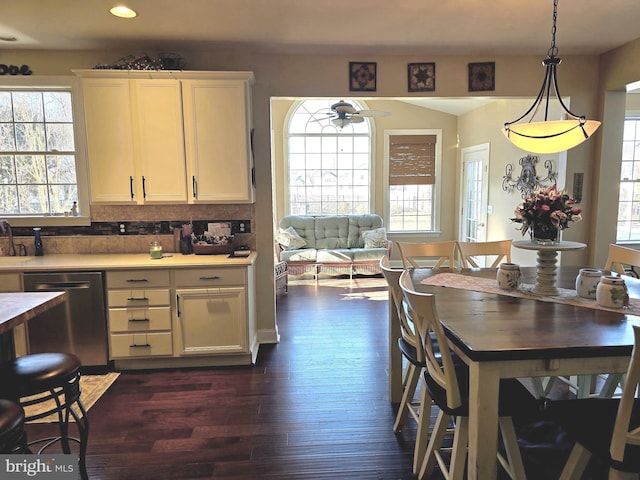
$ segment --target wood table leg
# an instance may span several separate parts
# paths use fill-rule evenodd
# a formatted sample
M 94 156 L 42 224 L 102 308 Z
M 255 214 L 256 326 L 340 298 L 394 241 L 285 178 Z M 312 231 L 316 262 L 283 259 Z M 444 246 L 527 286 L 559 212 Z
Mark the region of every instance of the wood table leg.
M 495 480 L 497 476 L 498 411 L 498 406 L 500 375 L 498 369 L 489 363 L 477 362 L 471 362 L 469 366 L 470 371 L 469 386 L 469 443 L 468 476 L 469 480 Z
M 389 293 L 389 398 L 391 403 L 398 403 L 401 401 L 403 392 L 402 389 L 402 355 L 398 346 L 398 340 L 401 336 L 400 323 L 394 303 L 394 301 Z

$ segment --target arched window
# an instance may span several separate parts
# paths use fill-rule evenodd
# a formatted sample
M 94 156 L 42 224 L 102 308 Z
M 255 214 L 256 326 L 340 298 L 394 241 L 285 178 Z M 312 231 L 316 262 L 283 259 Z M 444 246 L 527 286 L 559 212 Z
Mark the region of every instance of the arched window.
M 357 123 L 351 122 L 343 126 L 335 120 L 330 106 L 342 100 L 328 99 L 309 99 L 301 102 L 291 116 L 288 128 L 288 214 L 322 216 L 370 213 L 371 132 L 369 119 Z M 357 110 L 361 110 L 362 106 L 351 100 L 345 100 Z

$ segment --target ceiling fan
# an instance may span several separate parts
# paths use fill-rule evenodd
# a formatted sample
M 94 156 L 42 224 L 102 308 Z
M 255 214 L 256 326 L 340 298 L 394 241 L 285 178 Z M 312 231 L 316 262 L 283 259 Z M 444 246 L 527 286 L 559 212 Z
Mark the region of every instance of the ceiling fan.
M 342 128 L 351 123 L 360 123 L 364 121 L 365 117 L 380 117 L 390 115 L 389 112 L 377 110 L 356 110 L 350 103 L 340 100 L 339 102 L 332 104 L 330 108 L 331 112 L 327 112 L 328 117 L 314 120 L 317 121 L 328 119 L 337 127 Z

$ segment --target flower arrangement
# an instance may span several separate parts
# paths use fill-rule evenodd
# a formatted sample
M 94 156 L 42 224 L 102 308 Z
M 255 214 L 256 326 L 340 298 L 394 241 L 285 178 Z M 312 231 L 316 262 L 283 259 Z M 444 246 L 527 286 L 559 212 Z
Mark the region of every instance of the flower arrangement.
M 576 222 L 581 220 L 582 209 L 575 206 L 576 201 L 564 191 L 560 191 L 555 184 L 551 187 L 538 189 L 528 196 L 516 207 L 515 212 L 516 217 L 510 219 L 514 222 L 522 224 L 520 228 L 523 236 L 530 230 L 532 238 L 553 239 L 558 237 L 558 232 L 569 227 L 569 222 Z

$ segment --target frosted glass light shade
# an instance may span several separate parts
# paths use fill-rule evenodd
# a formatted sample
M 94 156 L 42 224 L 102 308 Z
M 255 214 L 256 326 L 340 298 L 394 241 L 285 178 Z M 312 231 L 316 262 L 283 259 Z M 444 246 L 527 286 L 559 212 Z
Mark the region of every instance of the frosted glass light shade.
M 516 147 L 528 152 L 544 154 L 555 153 L 568 150 L 578 145 L 590 137 L 602 123 L 594 120 L 581 121 L 577 119 L 570 119 L 571 120 L 548 121 L 528 123 L 511 124 L 502 129 L 504 134 Z

